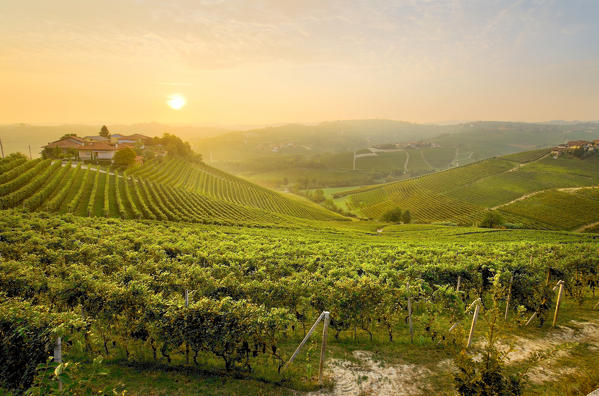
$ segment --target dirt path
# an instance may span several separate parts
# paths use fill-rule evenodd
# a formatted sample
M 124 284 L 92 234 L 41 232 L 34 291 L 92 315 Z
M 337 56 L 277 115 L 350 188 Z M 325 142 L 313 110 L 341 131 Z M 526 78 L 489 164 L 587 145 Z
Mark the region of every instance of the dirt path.
M 423 152 L 421 149 L 420 152 L 422 158 L 424 162 L 428 167 L 429 168 L 433 170 L 435 170 L 435 169 L 428 161 L 425 157 Z
M 570 354 L 570 349 L 576 344 L 585 343 L 589 344 L 589 348 L 595 351 L 599 351 L 599 321 L 595 320 L 582 322 L 580 321 L 572 321 L 568 323 L 571 327 L 559 326 L 541 338 L 529 339 L 522 337 L 516 337 L 512 346 L 512 351 L 508 354 L 509 364 L 514 364 L 523 361 L 532 357 L 535 353 L 555 351 L 548 359 L 542 361 L 528 372 L 528 376 L 530 381 L 537 384 L 554 381 L 561 375 L 574 373 L 578 370 L 572 367 L 561 367 L 557 362 L 558 359 L 566 357 Z
M 322 396 L 327 395 L 338 396 L 377 395 L 381 396 L 402 395 L 419 395 L 431 391 L 428 378 L 435 374 L 426 367 L 410 364 L 386 365 L 382 362 L 374 360 L 372 352 L 362 351 L 354 351 L 353 356 L 358 362 L 351 362 L 347 360 L 333 359 L 327 363 L 327 374 L 335 380 L 335 387 L 331 390 L 323 390 L 307 394 L 311 396 Z
M 353 351 L 352 360 L 334 359 L 329 360 L 326 365 L 325 375 L 333 379 L 335 383 L 333 389 L 325 389 L 305 394 L 309 396 L 339 396 L 378 395 L 382 396 L 401 395 L 419 395 L 434 394 L 433 377 L 449 375 L 455 370 L 452 359 L 445 359 L 430 367 L 414 364 L 387 364 L 376 359 L 376 355 L 367 351 Z M 599 320 L 570 321 L 567 326 L 560 326 L 547 332 L 543 337 L 531 338 L 516 336 L 499 344 L 499 348 L 509 352 L 507 356 L 507 365 L 519 365 L 539 353 L 552 352 L 549 357 L 537 363 L 527 374 L 531 383 L 540 384 L 555 381 L 560 375 L 576 373 L 576 368 L 561 365 L 558 360 L 569 356 L 574 345 L 587 343 L 590 349 L 599 352 Z
M 584 225 L 574 230 L 576 232 L 583 232 L 588 229 L 591 228 L 598 226 L 599 226 L 599 221 L 597 222 L 596 222 Z
M 532 192 L 519 197 L 515 199 L 505 203 L 496 206 L 491 208 L 493 210 L 509 205 L 518 201 L 520 201 L 536 195 L 546 191 L 549 191 L 547 190 L 540 190 L 538 191 Z
M 506 172 L 513 172 L 520 169 L 521 168 L 533 163 L 537 162 L 549 156 L 551 154 L 549 153 L 546 154 L 534 160 L 527 162 L 523 163 L 519 163 L 518 165 L 511 169 Z

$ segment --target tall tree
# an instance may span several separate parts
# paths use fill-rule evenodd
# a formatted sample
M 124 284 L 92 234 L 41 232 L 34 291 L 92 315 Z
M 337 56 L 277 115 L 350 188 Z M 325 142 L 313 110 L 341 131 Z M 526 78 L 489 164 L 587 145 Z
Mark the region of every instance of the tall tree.
M 99 135 L 103 137 L 109 138 L 110 137 L 110 133 L 108 129 L 105 125 L 103 125 L 100 131 Z

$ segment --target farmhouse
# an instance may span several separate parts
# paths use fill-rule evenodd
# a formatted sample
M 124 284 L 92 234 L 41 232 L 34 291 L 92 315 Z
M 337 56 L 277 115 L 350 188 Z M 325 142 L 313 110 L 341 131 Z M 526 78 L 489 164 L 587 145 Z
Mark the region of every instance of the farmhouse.
M 115 145 L 103 142 L 89 142 L 78 148 L 78 153 L 81 160 L 87 161 L 106 160 L 111 161 L 115 153 L 118 149 Z
M 42 148 L 56 149 L 60 150 L 75 149 L 85 144 L 85 140 L 81 138 L 74 136 L 68 136 L 56 141 L 50 143 Z

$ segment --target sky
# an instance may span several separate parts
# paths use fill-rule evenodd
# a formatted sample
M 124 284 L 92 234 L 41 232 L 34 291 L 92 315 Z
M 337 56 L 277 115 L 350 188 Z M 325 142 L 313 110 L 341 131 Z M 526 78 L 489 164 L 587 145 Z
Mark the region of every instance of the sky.
M 155 122 L 194 124 L 261 124 L 287 122 L 313 122 L 342 119 L 384 118 L 417 122 L 442 122 L 456 120 L 503 120 L 520 121 L 571 120 L 598 120 L 599 112 L 599 1 L 595 0 L 386 0 L 39 0 L 0 0 L 0 123 L 111 123 Z M 174 96 L 180 110 L 167 106 Z

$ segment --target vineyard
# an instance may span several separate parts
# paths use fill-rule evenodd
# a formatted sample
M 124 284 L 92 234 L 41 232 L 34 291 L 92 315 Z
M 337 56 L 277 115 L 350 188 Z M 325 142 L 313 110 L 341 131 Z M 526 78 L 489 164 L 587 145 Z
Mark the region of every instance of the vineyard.
M 555 191 L 536 195 L 547 190 L 599 185 L 599 155 L 582 160 L 566 156 L 557 159 L 547 156 L 547 150 L 540 150 L 495 158 L 413 179 L 341 193 L 337 197 L 349 196 L 349 205 L 354 211 L 371 218 L 378 218 L 387 211 L 395 207 L 410 210 L 414 221 L 423 223 L 436 222 L 451 222 L 459 224 L 474 224 L 480 221 L 488 209 L 499 209 L 508 223 L 519 223 L 530 228 L 551 229 L 572 229 L 596 220 L 592 213 L 599 211 L 599 202 L 593 199 L 588 200 L 578 195 L 572 196 L 573 200 L 567 205 L 558 207 L 567 212 L 559 214 L 565 219 L 547 220 L 554 211 L 543 212 L 559 202 L 548 202 L 561 194 Z M 545 209 L 539 204 L 540 200 L 547 201 Z
M 16 156 L 0 163 L 0 209 L 20 207 L 30 210 L 40 210 L 94 217 L 117 217 L 125 219 L 145 219 L 228 224 L 237 223 L 269 224 L 294 222 L 300 219 L 325 220 L 344 220 L 341 216 L 317 206 L 291 199 L 203 165 L 192 165 L 182 160 L 168 161 L 164 164 L 155 163 L 139 169 L 129 174 L 96 167 L 77 165 L 48 160 L 26 160 Z
M 415 336 L 418 343 L 411 350 L 421 349 L 436 356 L 450 356 L 471 319 L 464 308 L 479 297 L 488 308 L 491 301 L 494 281 L 510 287 L 509 317 L 526 318 L 535 313 L 531 326 L 548 328 L 555 300 L 551 287 L 559 280 L 564 280 L 566 300 L 573 304 L 595 304 L 589 293 L 599 282 L 599 242 L 590 235 L 517 230 L 488 232 L 450 227 L 412 225 L 400 238 L 401 227 L 379 236 L 362 227 L 285 229 L 268 229 L 80 217 L 4 210 L 0 219 L 0 331 L 13 339 L 10 350 L 3 350 L 9 365 L 20 361 L 24 369 L 10 376 L 0 371 L 0 379 L 14 388 L 27 387 L 33 379 L 36 364 L 43 363 L 46 355 L 42 352 L 23 360 L 20 352 L 35 347 L 37 351 L 51 350 L 58 335 L 62 336 L 64 359 L 100 355 L 117 362 L 154 362 L 162 367 L 195 367 L 217 373 L 235 372 L 270 383 L 278 383 L 296 390 L 317 386 L 307 367 L 314 367 L 315 354 L 303 354 L 287 370 L 280 370 L 316 317 L 324 310 L 331 312 L 329 343 L 335 354 L 343 353 L 344 345 L 377 345 L 396 350 L 410 345 Z M 107 188 L 98 171 L 79 171 L 91 186 L 87 195 Z M 151 190 L 145 186 L 132 194 L 151 196 Z M 448 331 L 451 323 L 459 323 L 454 337 Z M 99 206 L 76 205 L 85 210 L 99 211 Z M 405 320 L 408 314 L 414 326 L 412 335 Z M 189 290 L 189 305 L 185 305 L 185 292 Z

